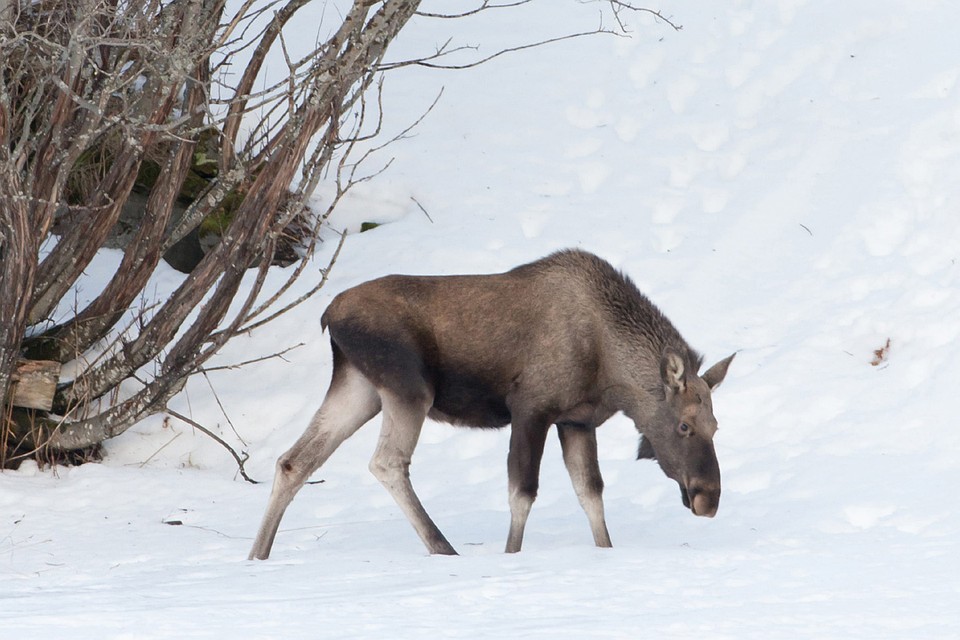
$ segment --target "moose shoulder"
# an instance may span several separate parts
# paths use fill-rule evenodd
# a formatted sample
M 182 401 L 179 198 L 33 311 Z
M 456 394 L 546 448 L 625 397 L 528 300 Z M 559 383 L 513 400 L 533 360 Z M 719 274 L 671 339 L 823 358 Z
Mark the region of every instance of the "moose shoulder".
M 431 553 L 451 554 L 455 551 L 425 511 L 410 482 L 408 468 L 425 417 L 471 427 L 495 428 L 511 425 L 508 471 L 511 519 L 506 552 L 520 551 L 526 520 L 538 490 L 540 463 L 549 426 L 557 425 L 565 464 L 598 546 L 611 546 L 604 518 L 595 429 L 618 411 L 631 418 L 642 436 L 638 457 L 656 458 L 664 473 L 679 484 L 684 505 L 697 515 L 714 516 L 720 500 L 720 474 L 712 439 L 717 427 L 710 394 L 722 382 L 733 355 L 699 375 L 702 358 L 633 283 L 604 260 L 583 251 L 566 250 L 501 274 L 452 276 L 388 276 L 359 285 L 336 296 L 320 320 L 330 333 L 333 356 L 332 382 L 323 403 L 298 441 L 279 458 L 272 492 L 250 558 L 267 559 L 284 511 L 305 481 L 344 440 L 381 411 L 383 428 L 369 468 L 395 499 Z

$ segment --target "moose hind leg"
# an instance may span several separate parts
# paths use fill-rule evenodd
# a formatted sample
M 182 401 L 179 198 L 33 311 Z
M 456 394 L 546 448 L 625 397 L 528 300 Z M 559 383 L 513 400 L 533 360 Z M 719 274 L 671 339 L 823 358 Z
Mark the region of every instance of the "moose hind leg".
M 549 426 L 520 420 L 515 421 L 511 428 L 510 449 L 508 455 L 508 468 L 509 502 L 511 514 L 511 522 L 505 549 L 505 553 L 516 553 L 521 549 L 526 522 L 539 488 L 539 473 L 547 432 Z
M 401 399 L 386 391 L 381 394 L 383 405 L 383 424 L 377 447 L 369 465 L 371 472 L 389 492 L 415 529 L 430 554 L 457 555 L 454 549 L 429 516 L 415 492 L 410 479 L 409 468 L 413 452 L 418 441 L 423 422 L 432 403 L 432 398 Z
M 596 546 L 601 547 L 611 547 L 612 543 L 605 522 L 602 497 L 603 483 L 598 462 L 596 432 L 594 428 L 578 425 L 558 425 L 558 429 L 564 461 L 579 501 L 588 518 Z
M 278 459 L 272 492 L 259 530 L 248 558 L 265 560 L 269 555 L 282 517 L 289 504 L 311 474 L 324 463 L 338 446 L 380 411 L 380 400 L 374 386 L 351 365 L 345 363 L 335 370 L 333 381 L 321 406 L 311 420 L 306 430 L 293 446 Z

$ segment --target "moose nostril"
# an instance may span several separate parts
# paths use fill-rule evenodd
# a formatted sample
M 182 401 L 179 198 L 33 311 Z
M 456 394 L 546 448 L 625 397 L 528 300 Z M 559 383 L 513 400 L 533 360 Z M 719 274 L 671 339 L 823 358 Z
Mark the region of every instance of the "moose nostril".
M 713 517 L 716 513 L 718 508 L 720 493 L 719 487 L 707 486 L 701 483 L 693 482 L 687 489 L 687 493 L 689 497 L 689 504 L 685 503 L 695 515 L 709 517 Z
M 716 501 L 712 499 L 706 494 L 701 493 L 694 496 L 692 503 L 692 510 L 695 515 L 700 516 L 713 518 L 716 514 L 718 505 Z

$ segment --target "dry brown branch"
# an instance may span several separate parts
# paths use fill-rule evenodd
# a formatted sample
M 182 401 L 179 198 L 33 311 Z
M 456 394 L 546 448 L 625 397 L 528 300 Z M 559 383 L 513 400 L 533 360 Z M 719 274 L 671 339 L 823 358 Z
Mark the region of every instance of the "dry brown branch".
M 285 197 L 286 190 L 307 151 L 312 134 L 329 122 L 339 119 L 342 87 L 369 83 L 370 70 L 383 55 L 382 41 L 389 41 L 417 6 L 415 2 L 387 3 L 368 16 L 369 8 L 364 2 L 355 4 L 341 31 L 346 46 L 332 50 L 320 61 L 308 97 L 287 120 L 268 145 L 271 156 L 251 181 L 246 196 L 224 236 L 135 338 L 98 366 L 79 375 L 77 386 L 86 389 L 90 397 L 98 397 L 157 355 L 160 349 L 166 349 L 159 375 L 139 392 L 96 416 L 60 427 L 50 438 L 59 447 L 76 447 L 96 438 L 111 437 L 122 431 L 129 422 L 159 408 L 183 385 L 181 381 L 199 369 L 229 338 L 237 334 L 253 309 L 261 289 L 269 262 L 261 259 L 257 275 L 234 318 L 221 328 L 248 265 L 269 254 L 282 229 L 274 214 Z M 320 68 L 331 68 L 339 54 L 344 56 L 337 83 L 320 83 Z M 201 300 L 205 302 L 189 326 L 170 344 L 187 315 Z
M 407 129 L 382 144 L 382 71 L 408 65 L 464 69 L 515 51 L 588 35 L 627 31 L 620 17 L 628 11 L 646 12 L 678 29 L 659 13 L 616 0 L 604 0 L 620 28 L 600 28 L 506 49 L 467 64 L 445 64 L 444 56 L 468 49 L 445 42 L 433 54 L 405 62 L 383 62 L 391 41 L 412 17 L 466 19 L 482 11 L 508 11 L 530 0 L 477 0 L 476 8 L 455 14 L 418 13 L 420 0 L 353 0 L 318 41 L 298 50 L 286 31 L 310 0 L 242 0 L 226 11 L 226 0 L 87 0 L 19 2 L 0 0 L 0 171 L 0 397 L 5 400 L 15 362 L 25 350 L 69 365 L 75 376 L 58 387 L 52 412 L 13 410 L 6 401 L 0 414 L 0 459 L 90 447 L 119 434 L 144 417 L 162 411 L 191 375 L 218 369 L 206 365 L 230 338 L 259 328 L 307 300 L 326 284 L 345 240 L 342 235 L 318 281 L 292 302 L 286 296 L 309 269 L 303 260 L 277 288 L 266 290 L 267 276 L 277 248 L 293 223 L 301 225 L 299 250 L 310 257 L 332 211 L 355 185 L 372 179 L 390 165 L 390 158 L 373 164 L 374 155 L 409 134 Z M 145 302 L 147 285 L 163 253 L 213 219 L 220 228 L 219 239 L 172 293 L 163 300 Z M 89 303 L 69 308 L 85 268 L 113 234 L 133 202 L 132 193 L 144 198 L 116 273 Z M 315 215 L 306 211 L 305 203 L 324 179 L 336 187 Z M 272 51 L 284 55 L 285 77 L 265 82 L 264 66 Z M 233 76 L 235 60 L 249 59 Z M 233 367 L 284 354 L 250 359 Z
M 337 259 L 347 236 L 344 232 L 340 237 L 338 244 L 326 268 L 322 270 L 322 276 L 320 281 L 316 285 L 293 301 L 278 309 L 268 316 L 258 321 L 237 329 L 237 333 L 242 333 L 251 332 L 301 304 L 316 294 L 326 283 L 333 266 Z M 264 310 L 271 307 L 265 306 L 248 315 L 251 318 L 255 317 Z M 271 299 L 271 305 L 279 299 L 279 296 Z
M 635 13 L 644 13 L 653 16 L 657 21 L 665 23 L 676 31 L 683 30 L 683 26 L 677 23 L 663 15 L 661 11 L 643 7 L 639 7 L 631 3 L 620 0 L 605 0 L 610 3 L 615 17 L 621 30 L 627 34 L 629 30 L 621 19 L 622 12 L 627 11 Z
M 462 18 L 478 14 L 484 11 L 491 9 L 510 8 L 530 3 L 533 0 L 517 0 L 513 2 L 499 3 L 493 3 L 488 0 L 484 0 L 479 6 L 473 9 L 454 14 L 444 14 L 428 12 L 417 12 L 417 16 L 430 18 L 451 19 L 455 19 Z
M 480 48 L 475 45 L 467 45 L 451 46 L 452 39 L 447 40 L 432 54 L 418 58 L 390 63 L 380 66 L 383 71 L 406 66 L 420 66 L 429 68 L 451 70 L 461 70 L 479 66 L 505 55 L 581 37 L 599 35 L 625 36 L 631 31 L 622 16 L 628 12 L 636 14 L 646 14 L 667 25 L 676 31 L 682 30 L 682 26 L 664 15 L 658 10 L 643 7 L 621 0 L 593 0 L 609 5 L 616 24 L 615 28 L 604 27 L 601 13 L 601 23 L 595 30 L 567 34 L 526 43 L 512 47 L 506 47 L 491 54 L 465 63 L 447 64 L 439 61 L 454 54 L 466 51 L 476 51 Z M 416 14 L 422 17 L 445 19 L 460 19 L 476 15 L 489 10 L 514 8 L 529 3 L 533 0 L 517 0 L 513 2 L 495 3 L 488 0 L 484 0 L 473 9 L 453 14 L 446 14 L 423 12 Z
M 242 456 L 235 451 L 230 445 L 214 432 L 194 420 L 171 409 L 167 408 L 166 412 L 208 436 L 227 450 L 237 463 L 239 472 L 246 481 L 252 484 L 258 484 L 261 482 L 251 478 L 246 472 L 245 467 L 245 463 L 249 456 L 245 451 Z
M 298 10 L 307 4 L 310 0 L 293 0 L 276 13 L 261 37 L 257 39 L 257 45 L 253 55 L 235 89 L 235 97 L 231 104 L 223 125 L 222 140 L 222 154 L 220 160 L 220 172 L 225 173 L 234 163 L 237 136 L 239 132 L 243 114 L 247 111 L 247 103 L 250 98 L 253 87 L 268 53 L 272 48 L 277 37 L 282 33 L 282 29 Z
M 444 64 L 436 61 L 456 51 L 467 49 L 469 47 L 462 47 L 450 50 L 444 50 L 427 57 L 417 59 L 385 64 L 381 66 L 380 70 L 385 71 L 408 66 L 420 66 L 433 69 L 454 70 L 463 70 L 479 66 L 505 55 L 570 40 L 601 34 L 623 35 L 619 32 L 599 27 L 597 29 L 559 36 L 517 46 L 504 48 L 484 57 L 466 63 L 454 64 Z
M 275 353 L 243 361 L 238 363 L 211 367 L 203 367 L 199 370 L 205 374 L 212 372 L 226 370 L 235 370 L 249 365 L 266 361 L 272 359 L 278 358 L 282 360 L 287 361 L 284 357 L 287 353 L 305 345 L 307 343 L 299 343 Z
M 189 170 L 196 141 L 178 140 L 171 144 L 158 179 L 148 199 L 143 223 L 127 248 L 117 272 L 98 297 L 69 321 L 48 334 L 55 347 L 52 357 L 64 360 L 96 341 L 102 339 L 117 322 L 144 287 L 158 264 L 162 254 L 156 248 L 160 245 L 178 193 Z M 194 114 L 195 126 L 201 124 L 195 110 L 202 105 L 207 90 L 200 82 L 192 82 L 182 111 Z

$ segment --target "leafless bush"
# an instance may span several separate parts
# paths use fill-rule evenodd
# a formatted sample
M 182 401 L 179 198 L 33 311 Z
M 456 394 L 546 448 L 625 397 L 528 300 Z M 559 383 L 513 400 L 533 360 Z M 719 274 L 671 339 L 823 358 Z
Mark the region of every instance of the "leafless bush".
M 284 312 L 280 297 L 290 283 L 273 292 L 263 292 L 265 277 L 280 239 L 322 178 L 338 182 L 334 198 L 316 219 L 322 222 L 354 182 L 353 161 L 347 160 L 357 141 L 379 132 L 372 91 L 384 69 L 412 64 L 442 67 L 446 47 L 422 59 L 383 63 L 389 43 L 418 11 L 420 0 L 343 0 L 336 23 L 309 54 L 295 60 L 283 41 L 283 29 L 310 0 L 111 0 L 0 0 L 0 261 L 0 396 L 3 400 L 0 456 L 48 449 L 69 451 L 94 446 L 157 411 L 231 338 Z M 141 222 L 125 249 L 119 269 L 96 299 L 56 323 L 53 315 L 71 295 L 79 277 L 112 232 L 146 162 L 157 165 Z M 221 238 L 170 296 L 126 325 L 163 253 L 229 202 L 235 203 Z M 20 360 L 83 361 L 84 353 L 90 360 L 57 389 L 51 411 L 14 408 L 8 394 Z M 214 139 L 218 150 L 213 177 L 179 217 L 173 214 L 202 139 Z M 275 51 L 283 52 L 289 77 L 274 86 L 262 86 L 264 60 Z M 482 2 L 459 16 L 526 3 L 518 1 Z M 251 264 L 257 269 L 253 286 L 239 286 Z M 618 1 L 606 4 L 618 18 L 623 9 L 636 9 Z M 136 392 L 118 394 L 122 381 L 136 381 Z M 40 250 L 56 233 L 52 250 Z M 227 314 L 236 297 L 239 311 Z M 454 18 L 426 12 L 421 16 Z

